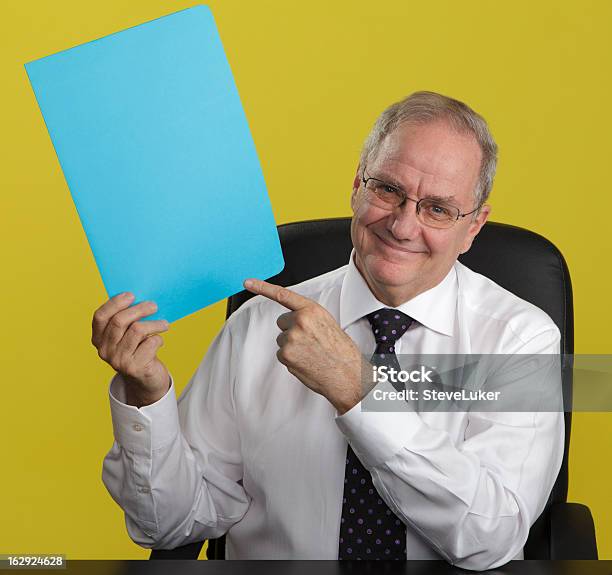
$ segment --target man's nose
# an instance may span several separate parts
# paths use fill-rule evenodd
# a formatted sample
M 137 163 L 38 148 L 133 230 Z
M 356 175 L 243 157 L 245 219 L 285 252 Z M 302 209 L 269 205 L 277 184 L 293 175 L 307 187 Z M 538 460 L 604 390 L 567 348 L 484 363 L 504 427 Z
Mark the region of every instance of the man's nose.
M 389 230 L 397 240 L 409 240 L 413 239 L 419 235 L 421 231 L 421 225 L 416 212 L 416 203 L 411 201 L 406 201 L 404 204 L 396 208 L 390 216 L 389 224 L 390 224 Z

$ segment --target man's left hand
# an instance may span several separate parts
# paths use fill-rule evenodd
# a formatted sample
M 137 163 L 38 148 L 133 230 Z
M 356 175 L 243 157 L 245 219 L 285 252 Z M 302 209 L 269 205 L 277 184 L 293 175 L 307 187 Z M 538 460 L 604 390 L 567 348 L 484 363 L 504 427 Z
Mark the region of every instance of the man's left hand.
M 277 324 L 281 331 L 277 339 L 278 346 L 277 359 L 287 367 L 288 371 L 309 388 L 327 398 L 341 415 L 361 401 L 362 355 L 351 338 L 342 330 L 332 315 L 318 303 L 291 290 L 258 279 L 249 279 L 244 282 L 245 289 L 251 292 L 268 298 L 291 310 L 278 317 Z

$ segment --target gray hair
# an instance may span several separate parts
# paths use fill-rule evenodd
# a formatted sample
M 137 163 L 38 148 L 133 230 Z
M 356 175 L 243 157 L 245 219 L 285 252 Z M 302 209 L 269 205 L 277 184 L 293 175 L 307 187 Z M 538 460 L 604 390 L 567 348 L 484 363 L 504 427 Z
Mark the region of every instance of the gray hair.
M 497 146 L 483 117 L 478 114 L 463 102 L 434 92 L 426 91 L 418 91 L 388 107 L 377 119 L 363 146 L 360 158 L 359 169 L 362 174 L 366 163 L 378 154 L 380 147 L 387 136 L 405 122 L 420 125 L 439 120 L 446 120 L 460 133 L 472 134 L 481 148 L 482 156 L 479 177 L 474 193 L 477 206 L 481 206 L 487 200 L 492 187 L 497 165 Z

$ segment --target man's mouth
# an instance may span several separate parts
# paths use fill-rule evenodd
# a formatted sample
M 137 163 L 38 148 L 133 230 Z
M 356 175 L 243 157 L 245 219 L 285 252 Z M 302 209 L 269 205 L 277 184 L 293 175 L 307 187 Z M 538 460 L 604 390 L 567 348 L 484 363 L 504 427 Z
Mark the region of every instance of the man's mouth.
M 374 233 L 377 239 L 381 241 L 383 244 L 392 249 L 403 253 L 414 254 L 426 253 L 422 251 L 412 250 L 397 245 L 380 235 Z

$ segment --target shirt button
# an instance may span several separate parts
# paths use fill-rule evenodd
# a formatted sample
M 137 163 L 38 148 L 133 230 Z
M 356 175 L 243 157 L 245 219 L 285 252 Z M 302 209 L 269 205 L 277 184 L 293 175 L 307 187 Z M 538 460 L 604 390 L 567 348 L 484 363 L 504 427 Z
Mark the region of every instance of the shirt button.
M 139 432 L 143 430 L 144 429 L 142 425 L 138 423 L 134 423 L 132 427 L 134 431 Z

